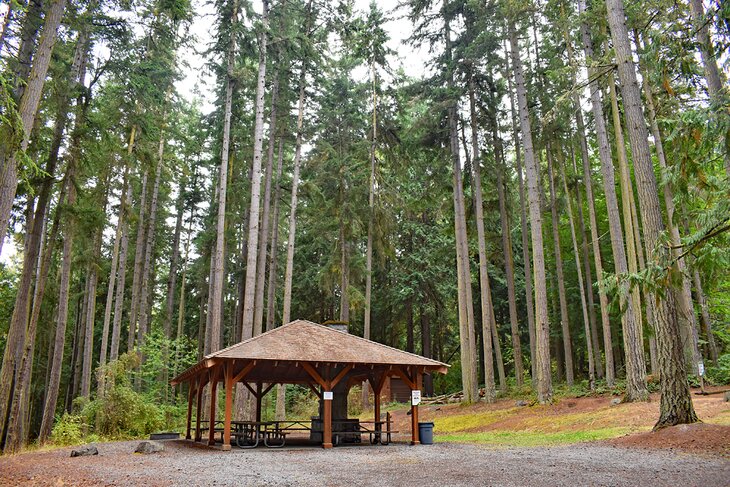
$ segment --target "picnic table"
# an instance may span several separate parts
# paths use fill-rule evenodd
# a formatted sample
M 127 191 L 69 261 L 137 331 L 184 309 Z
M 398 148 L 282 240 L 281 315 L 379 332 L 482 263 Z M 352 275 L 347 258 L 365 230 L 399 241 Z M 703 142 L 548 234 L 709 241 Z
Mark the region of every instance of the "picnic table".
M 271 448 L 279 448 L 285 446 L 287 432 L 279 431 L 277 422 L 273 421 L 231 421 L 232 430 L 231 434 L 236 438 L 236 444 L 241 448 L 256 448 L 262 440 L 264 445 Z
M 244 449 L 257 448 L 261 443 L 270 448 L 280 448 L 285 446 L 287 436 L 293 432 L 302 431 L 312 431 L 312 422 L 304 420 L 289 420 L 287 421 L 231 421 L 231 434 L 235 439 L 237 446 Z M 391 440 L 391 434 L 398 432 L 391 429 L 392 422 L 389 413 L 384 421 L 359 421 L 356 428 L 351 431 L 345 431 L 337 426 L 351 425 L 352 421 L 333 421 L 333 441 L 335 445 L 341 444 L 346 437 L 354 438 L 358 443 L 363 435 L 368 435 L 370 444 L 376 444 L 387 445 Z M 220 433 L 222 442 L 224 421 L 216 420 L 213 425 L 216 433 Z M 201 421 L 202 430 L 209 430 L 209 421 Z
M 371 444 L 375 444 L 388 445 L 391 441 L 391 433 L 398 433 L 397 429 L 392 431 L 390 417 L 386 421 L 360 421 L 360 434 L 369 434 L 369 440 Z

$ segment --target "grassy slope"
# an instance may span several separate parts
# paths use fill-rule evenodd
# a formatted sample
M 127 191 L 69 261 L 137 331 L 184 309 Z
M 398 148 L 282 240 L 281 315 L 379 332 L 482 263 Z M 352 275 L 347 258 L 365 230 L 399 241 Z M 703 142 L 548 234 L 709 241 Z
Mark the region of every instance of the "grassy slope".
M 563 398 L 548 406 L 537 405 L 516 407 L 514 399 L 504 399 L 492 404 L 482 403 L 466 406 L 456 404 L 424 406 L 420 408 L 420 421 L 434 421 L 435 442 L 448 442 L 473 443 L 497 446 L 541 446 L 565 444 L 608 439 L 651 430 L 658 415 L 659 401 L 658 395 L 653 395 L 650 403 L 611 405 L 613 397 L 607 396 L 576 398 Z M 702 421 L 709 424 L 730 425 L 730 403 L 725 402 L 722 395 L 698 396 L 693 394 L 694 407 Z M 402 406 L 393 410 L 397 428 L 402 432 L 410 431 L 410 418 Z

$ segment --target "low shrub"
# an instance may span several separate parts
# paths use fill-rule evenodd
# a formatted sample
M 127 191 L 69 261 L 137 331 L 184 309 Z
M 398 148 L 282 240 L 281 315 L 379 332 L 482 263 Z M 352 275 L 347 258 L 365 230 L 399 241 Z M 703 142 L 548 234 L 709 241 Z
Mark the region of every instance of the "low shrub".
M 52 443 L 59 446 L 65 446 L 78 444 L 83 442 L 84 438 L 84 424 L 82 415 L 75 415 L 65 412 L 55 424 L 52 430 L 51 439 Z
M 730 352 L 729 354 L 725 354 L 719 357 L 717 366 L 709 366 L 706 373 L 707 379 L 712 383 L 718 385 L 725 385 L 730 384 Z

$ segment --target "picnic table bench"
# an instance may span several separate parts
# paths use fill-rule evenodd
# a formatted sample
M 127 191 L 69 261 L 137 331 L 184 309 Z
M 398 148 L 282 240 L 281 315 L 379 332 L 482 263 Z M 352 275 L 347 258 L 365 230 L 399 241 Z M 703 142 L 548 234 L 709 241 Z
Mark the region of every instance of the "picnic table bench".
M 292 420 L 288 421 L 231 421 L 231 435 L 234 439 L 237 446 L 244 449 L 257 448 L 261 443 L 270 448 L 280 448 L 286 445 L 287 435 L 299 431 L 312 431 L 312 423 L 308 421 Z M 355 424 L 351 421 L 333 421 L 334 430 L 332 436 L 334 445 L 341 445 L 345 438 L 353 438 L 356 442 L 361 441 L 363 435 L 368 435 L 370 444 L 388 445 L 391 441 L 391 434 L 399 432 L 391 429 L 392 425 L 390 414 L 388 412 L 384 421 L 359 421 Z M 213 424 L 215 434 L 220 433 L 220 441 L 223 442 L 224 422 L 217 419 Z M 351 431 L 346 431 L 336 426 L 356 424 L 356 428 Z M 201 431 L 210 431 L 209 421 L 203 420 L 201 424 Z
M 236 444 L 241 448 L 256 448 L 262 440 L 264 445 L 271 448 L 279 448 L 284 446 L 289 432 L 281 430 L 278 426 L 278 422 L 274 421 L 263 421 L 259 422 L 243 421 L 232 421 L 232 430 L 231 434 L 236 440 Z

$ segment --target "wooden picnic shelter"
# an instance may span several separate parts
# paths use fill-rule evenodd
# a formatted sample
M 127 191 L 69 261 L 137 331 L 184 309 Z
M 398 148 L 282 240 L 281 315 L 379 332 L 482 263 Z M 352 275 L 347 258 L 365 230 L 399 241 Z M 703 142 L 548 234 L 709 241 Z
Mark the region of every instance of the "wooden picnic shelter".
M 222 383 L 225 390 L 225 411 L 222 429 L 222 450 L 231 450 L 232 423 L 234 390 L 235 384 L 243 384 L 256 399 L 256 425 L 261 421 L 261 399 L 275 384 L 296 384 L 310 387 L 320 400 L 322 446 L 330 449 L 333 445 L 333 406 L 336 420 L 347 416 L 347 393 L 353 385 L 368 381 L 374 393 L 374 416 L 376 428 L 381 428 L 380 393 L 386 380 L 391 377 L 398 377 L 419 395 L 424 374 L 446 373 L 449 366 L 438 361 L 400 350 L 350 334 L 343 330 L 303 320 L 297 320 L 208 355 L 172 380 L 172 384 L 189 384 L 186 439 L 192 439 L 192 417 L 194 405 L 196 410 L 195 441 L 202 441 L 203 399 L 204 387 L 209 386 L 210 398 L 216 398 L 218 384 Z M 215 445 L 217 400 L 211 400 L 209 405 L 208 444 Z M 412 401 L 411 410 L 411 444 L 419 444 L 418 401 Z

